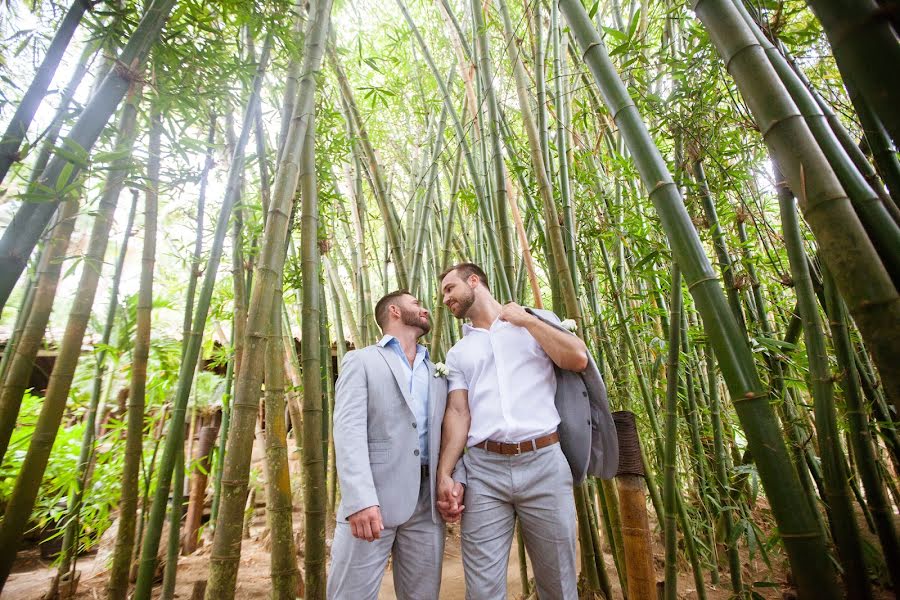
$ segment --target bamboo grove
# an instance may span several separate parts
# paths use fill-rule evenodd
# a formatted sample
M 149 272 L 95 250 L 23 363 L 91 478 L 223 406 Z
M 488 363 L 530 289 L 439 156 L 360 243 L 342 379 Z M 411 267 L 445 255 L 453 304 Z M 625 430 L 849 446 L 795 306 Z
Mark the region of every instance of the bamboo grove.
M 900 24 L 888 1 L 460 0 L 199 2 L 163 0 L 7 2 L 0 18 L 0 334 L 0 590 L 35 532 L 60 539 L 48 598 L 72 597 L 83 554 L 107 542 L 111 550 L 99 596 L 174 598 L 179 558 L 202 548 L 209 569 L 195 597 L 235 598 L 242 548 L 256 505 L 264 505 L 272 598 L 324 598 L 328 538 L 339 493 L 330 428 L 335 380 L 343 353 L 378 341 L 373 305 L 388 290 L 409 289 L 432 311 L 429 353 L 440 361 L 462 331 L 441 302 L 436 276 L 464 259 L 484 265 L 499 300 L 549 308 L 574 322 L 601 367 L 614 409 L 635 413 L 640 442 L 639 512 L 646 508 L 663 567 L 627 551 L 632 503 L 614 482 L 590 479 L 576 489 L 583 598 L 633 597 L 639 572 L 661 582 L 664 597 L 706 597 L 717 589 L 737 598 L 761 597 L 773 585 L 792 588 L 800 598 L 878 598 L 899 584 L 900 435 L 900 159 Z M 522 592 L 529 597 L 528 569 L 520 542 Z M 753 558 L 768 565 L 764 575 L 746 568 Z

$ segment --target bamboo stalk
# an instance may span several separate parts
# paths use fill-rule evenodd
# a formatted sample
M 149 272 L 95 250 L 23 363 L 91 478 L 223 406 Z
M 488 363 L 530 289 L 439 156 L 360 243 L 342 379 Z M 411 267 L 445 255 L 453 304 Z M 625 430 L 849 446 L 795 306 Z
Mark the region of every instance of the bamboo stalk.
M 836 357 L 840 368 L 845 402 L 845 412 L 850 428 L 849 437 L 856 460 L 857 469 L 865 491 L 867 502 L 887 565 L 900 565 L 900 544 L 893 521 L 893 513 L 885 493 L 883 483 L 878 470 L 878 463 L 862 400 L 859 375 L 853 360 L 853 352 L 848 333 L 848 326 L 844 306 L 837 293 L 832 278 L 827 270 L 823 272 L 830 328 Z M 896 582 L 896 573 L 888 568 L 888 575 Z
M 283 268 L 290 211 L 300 172 L 299 156 L 307 139 L 314 131 L 313 123 L 316 73 L 320 68 L 326 42 L 331 5 L 330 0 L 324 0 L 310 7 L 304 46 L 304 61 L 297 102 L 276 174 L 271 204 L 262 239 L 260 256 L 255 271 L 243 363 L 248 366 L 238 374 L 223 475 L 221 503 L 212 550 L 210 576 L 205 596 L 209 600 L 234 598 L 236 582 L 241 534 L 241 521 L 248 485 L 250 451 L 253 441 L 261 378 L 260 365 L 263 359 L 272 317 L 276 278 Z M 309 567 L 315 559 L 316 543 L 322 539 L 315 535 L 318 525 L 309 515 L 311 500 L 306 498 L 307 567 L 306 578 L 308 598 L 319 598 L 324 588 L 324 576 Z M 304 334 L 304 361 L 310 356 L 309 349 L 317 347 L 318 340 Z M 308 398 L 312 391 L 311 374 L 304 368 L 304 392 Z M 310 439 L 304 434 L 305 453 L 303 461 L 309 461 Z M 310 428 L 313 418 L 304 418 L 304 429 Z M 310 284 L 310 275 L 304 273 L 304 285 Z
M 131 89 L 122 113 L 116 145 L 126 156 L 114 160 L 110 168 L 93 227 L 77 291 L 58 356 L 30 445 L 6 508 L 0 536 L 0 589 L 7 580 L 34 505 L 56 436 L 59 429 L 77 364 L 99 281 L 110 230 L 119 194 L 131 165 L 131 149 L 134 143 L 139 89 L 136 85 Z
M 266 511 L 271 543 L 271 556 L 270 571 L 272 600 L 294 600 L 298 592 L 298 573 L 292 521 L 292 499 L 287 447 L 287 430 L 285 418 L 284 379 L 284 352 L 282 340 L 281 282 L 277 286 L 271 333 L 267 346 L 265 408 L 266 486 Z
M 135 591 L 135 600 L 148 600 L 150 595 L 170 483 L 179 443 L 183 443 L 185 411 L 191 391 L 202 340 L 202 333 L 205 327 L 218 269 L 222 255 L 225 235 L 239 188 L 242 172 L 242 155 L 252 129 L 254 111 L 258 109 L 260 87 L 267 63 L 269 44 L 265 45 L 256 73 L 252 93 L 245 108 L 240 136 L 236 145 L 229 170 L 226 188 L 217 222 L 203 281 L 191 325 L 191 332 L 184 343 L 184 347 L 175 394 L 170 427 L 160 463 L 158 481 L 142 546 L 140 565 Z
M 844 573 L 844 581 L 850 598 L 872 599 L 872 592 L 864 564 L 860 537 L 850 500 L 846 473 L 843 466 L 844 457 L 840 446 L 833 397 L 833 382 L 829 368 L 825 342 L 805 253 L 792 193 L 788 189 L 779 171 L 775 171 L 785 240 L 801 317 L 810 372 L 811 387 L 815 411 L 815 421 L 825 485 L 825 496 L 832 533 Z
M 580 2 L 573 0 L 560 0 L 560 6 L 596 80 L 605 104 L 609 107 L 629 148 L 660 218 L 677 262 L 682 271 L 715 349 L 764 486 L 770 491 L 769 499 L 803 597 L 833 597 L 836 593 L 834 570 L 828 561 L 824 538 L 811 509 L 804 501 L 798 478 L 780 434 L 778 424 L 755 369 L 753 358 L 727 305 L 724 295 L 687 214 L 681 197 L 631 98 L 611 63 L 603 43 Z
M 140 78 L 142 66 L 151 47 L 158 37 L 176 0 L 154 0 L 147 7 L 143 17 L 116 61 L 110 68 L 63 143 L 70 150 L 87 156 L 121 101 Z M 42 173 L 40 180 L 29 188 L 29 193 L 47 196 L 38 190 L 53 189 L 52 196 L 39 203 L 29 202 L 20 207 L 14 226 L 8 227 L 0 240 L 0 312 L 4 306 L 32 251 L 59 204 L 69 194 L 58 195 L 57 184 L 65 170 L 65 189 L 76 180 L 83 165 L 77 164 L 65 154 L 56 152 Z
M 665 600 L 675 600 L 677 596 L 677 542 L 676 507 L 678 490 L 676 465 L 677 437 L 677 413 L 679 378 L 680 334 L 682 329 L 677 326 L 671 326 L 668 344 L 665 445 L 664 465 L 665 543 L 665 579 L 664 596 Z M 674 324 L 681 321 L 681 275 L 676 263 L 672 269 L 670 313 L 670 322 Z
M 132 202 L 115 266 L 110 292 L 110 298 L 100 344 L 100 349 L 96 356 L 96 361 L 92 391 L 84 421 L 84 432 L 77 467 L 77 484 L 69 495 L 66 518 L 67 522 L 63 538 L 61 559 L 57 577 L 62 577 L 70 568 L 74 571 L 73 561 L 77 555 L 79 531 L 79 518 L 84 492 L 89 483 L 90 472 L 94 459 L 94 448 L 96 428 L 97 410 L 106 373 L 106 357 L 118 307 L 118 292 L 135 216 L 138 198 L 138 190 L 132 190 Z
M 19 103 L 14 114 L 10 120 L 0 142 L 0 183 L 2 183 L 12 164 L 21 161 L 19 150 L 31 123 L 53 79 L 59 64 L 84 14 L 91 6 L 89 0 L 74 0 L 61 21 L 42 61 L 31 83 Z

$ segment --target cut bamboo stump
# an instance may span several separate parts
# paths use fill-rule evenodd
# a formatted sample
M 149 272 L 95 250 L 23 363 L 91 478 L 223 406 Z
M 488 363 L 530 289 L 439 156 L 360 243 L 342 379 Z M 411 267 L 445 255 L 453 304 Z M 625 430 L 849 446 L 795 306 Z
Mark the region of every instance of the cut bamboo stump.
M 629 411 L 617 411 L 612 414 L 616 426 L 619 445 L 619 463 L 616 480 L 619 495 L 628 597 L 635 599 L 651 599 L 657 597 L 655 570 L 654 572 L 651 535 L 647 510 L 647 490 L 634 414 Z

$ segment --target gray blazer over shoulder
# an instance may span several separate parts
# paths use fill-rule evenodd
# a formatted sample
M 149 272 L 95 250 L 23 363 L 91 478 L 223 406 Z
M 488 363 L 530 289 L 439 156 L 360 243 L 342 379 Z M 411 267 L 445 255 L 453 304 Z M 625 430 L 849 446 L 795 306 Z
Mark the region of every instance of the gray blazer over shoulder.
M 581 374 L 556 367 L 557 385 L 555 404 L 561 420 L 558 429 L 561 447 L 572 471 L 574 484 L 580 484 L 588 474 L 604 479 L 612 479 L 617 473 L 619 456 L 618 439 L 609 406 L 605 384 L 593 358 L 588 352 L 588 366 Z M 540 309 L 525 309 L 546 323 L 563 331 L 568 331 L 560 325 L 559 319 L 553 312 Z
M 367 507 L 379 505 L 385 528 L 398 526 L 410 519 L 418 500 L 421 474 L 418 438 L 418 426 L 412 408 L 412 400 L 408 391 L 408 380 L 393 350 L 374 345 L 346 353 L 336 385 L 333 429 L 336 463 L 342 498 L 337 513 L 337 520 L 346 521 L 349 516 Z M 447 381 L 442 377 L 434 377 L 434 365 L 428 359 L 430 404 L 429 443 L 430 484 L 433 499 L 442 420 L 446 405 Z M 432 502 L 432 519 L 438 524 L 440 517 Z

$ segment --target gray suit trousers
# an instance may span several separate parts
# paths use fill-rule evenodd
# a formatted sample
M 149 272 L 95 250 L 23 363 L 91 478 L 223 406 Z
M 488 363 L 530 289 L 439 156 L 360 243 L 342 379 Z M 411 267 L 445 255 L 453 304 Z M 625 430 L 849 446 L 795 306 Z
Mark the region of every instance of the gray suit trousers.
M 433 522 L 429 480 L 425 477 L 420 486 L 418 502 L 410 519 L 396 527 L 383 529 L 379 539 L 369 542 L 353 537 L 349 523 L 338 520 L 332 546 L 332 560 L 327 582 L 327 599 L 332 600 L 377 600 L 388 559 L 393 554 L 393 573 L 395 590 L 398 600 L 435 600 L 439 597 L 444 541 L 444 524 Z
M 507 600 L 507 571 L 516 515 L 520 520 L 527 552 L 532 562 L 538 597 L 542 600 L 577 600 L 576 543 L 577 530 L 571 469 L 558 443 L 547 447 L 515 456 L 507 456 L 470 447 L 464 458 L 468 481 L 465 494 L 461 528 L 462 536 L 462 554 L 468 600 Z

